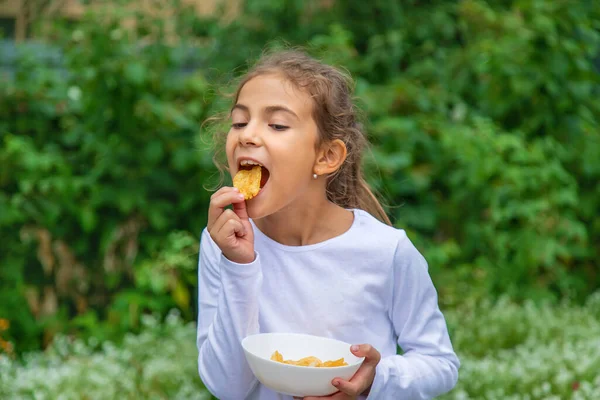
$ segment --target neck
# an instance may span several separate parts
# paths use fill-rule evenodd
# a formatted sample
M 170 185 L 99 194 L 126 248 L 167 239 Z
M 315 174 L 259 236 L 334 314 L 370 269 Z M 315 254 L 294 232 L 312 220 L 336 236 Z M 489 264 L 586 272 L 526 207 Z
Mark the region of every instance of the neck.
M 352 224 L 353 218 L 352 212 L 334 204 L 324 197 L 309 204 L 292 204 L 273 214 L 254 221 L 262 233 L 279 243 L 290 246 L 300 246 L 318 243 L 342 234 L 349 229 Z

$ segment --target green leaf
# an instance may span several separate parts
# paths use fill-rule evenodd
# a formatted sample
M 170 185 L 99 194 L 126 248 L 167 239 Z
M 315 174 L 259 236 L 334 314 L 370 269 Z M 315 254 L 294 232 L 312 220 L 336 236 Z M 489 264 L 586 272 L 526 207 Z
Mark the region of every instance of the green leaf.
M 124 74 L 126 79 L 133 84 L 137 86 L 143 85 L 147 79 L 148 73 L 146 66 L 140 62 L 130 62 L 125 65 Z

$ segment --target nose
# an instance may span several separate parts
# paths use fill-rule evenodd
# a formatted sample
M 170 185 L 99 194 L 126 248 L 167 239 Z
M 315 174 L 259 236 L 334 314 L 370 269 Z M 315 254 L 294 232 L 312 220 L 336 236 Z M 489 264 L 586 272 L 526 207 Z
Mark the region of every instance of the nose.
M 256 146 L 259 144 L 260 140 L 258 129 L 255 124 L 248 123 L 245 128 L 240 131 L 238 138 L 240 145 L 245 146 Z

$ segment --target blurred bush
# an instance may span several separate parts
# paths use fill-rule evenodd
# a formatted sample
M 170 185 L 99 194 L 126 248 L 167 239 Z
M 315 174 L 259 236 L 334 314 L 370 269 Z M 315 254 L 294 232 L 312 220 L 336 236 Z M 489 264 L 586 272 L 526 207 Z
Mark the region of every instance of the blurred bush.
M 14 79 L 6 80 L 0 91 L 0 187 L 0 220 L 2 265 L 0 269 L 0 316 L 12 321 L 10 335 L 19 342 L 18 351 L 48 343 L 55 332 L 93 333 L 102 340 L 117 337 L 138 327 L 142 312 L 165 312 L 178 305 L 188 320 L 194 317 L 191 294 L 196 282 L 197 236 L 205 222 L 205 205 L 210 194 L 202 188 L 212 173 L 211 154 L 197 145 L 194 139 L 201 123 L 208 115 L 212 95 L 203 70 L 185 71 L 185 65 L 198 62 L 197 57 L 185 42 L 176 47 L 168 44 L 169 34 L 156 20 L 145 19 L 120 6 L 89 15 L 73 28 L 64 28 L 60 25 L 54 30 L 62 55 L 62 69 L 49 69 L 25 46 L 16 61 Z M 139 23 L 135 31 L 123 29 L 121 20 L 135 17 Z
M 22 47 L 14 64 L 15 73 L 0 84 L 0 294 L 0 317 L 12 322 L 4 337 L 16 343 L 18 352 L 46 345 L 57 331 L 118 341 L 125 331 L 138 331 L 142 314 L 179 308 L 187 320 L 194 318 L 195 268 L 198 236 L 205 222 L 209 193 L 203 186 L 215 183 L 210 151 L 203 142 L 201 123 L 208 116 L 225 108 L 219 92 L 262 52 L 267 42 L 273 46 L 302 45 L 327 61 L 345 67 L 356 77 L 356 93 L 374 146 L 366 162 L 370 181 L 384 196 L 395 225 L 405 228 L 428 260 L 444 306 L 506 294 L 515 299 L 554 300 L 570 298 L 581 302 L 599 286 L 600 200 L 600 77 L 597 66 L 600 47 L 600 3 L 530 0 L 486 2 L 477 0 L 418 2 L 358 1 L 246 0 L 233 18 L 218 14 L 202 19 L 176 1 L 168 19 L 132 11 L 124 0 L 68 26 L 58 25 L 50 31 L 51 44 L 60 50 L 58 69 L 41 59 L 39 48 Z

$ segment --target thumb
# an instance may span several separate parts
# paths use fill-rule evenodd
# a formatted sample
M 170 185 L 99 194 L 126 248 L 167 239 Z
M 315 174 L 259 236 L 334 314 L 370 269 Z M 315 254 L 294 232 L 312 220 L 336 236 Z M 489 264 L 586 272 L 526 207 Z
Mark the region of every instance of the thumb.
M 371 364 L 375 365 L 379 363 L 381 356 L 379 352 L 372 346 L 368 344 L 362 344 L 356 345 L 351 346 L 351 352 L 358 357 L 365 357 L 365 364 Z
M 233 210 L 238 217 L 242 220 L 249 220 L 249 216 L 247 212 L 246 204 L 246 200 L 241 200 L 243 201 L 237 203 L 233 203 Z

